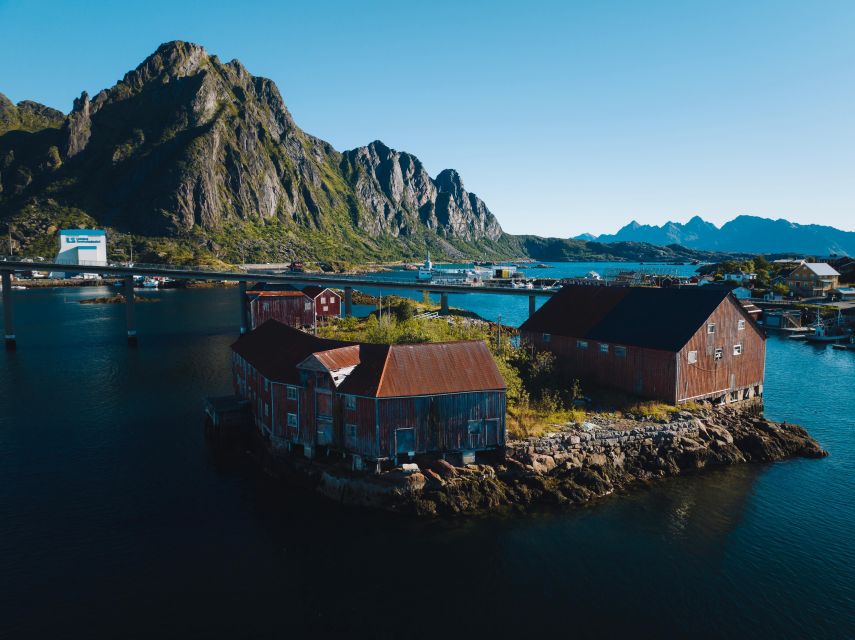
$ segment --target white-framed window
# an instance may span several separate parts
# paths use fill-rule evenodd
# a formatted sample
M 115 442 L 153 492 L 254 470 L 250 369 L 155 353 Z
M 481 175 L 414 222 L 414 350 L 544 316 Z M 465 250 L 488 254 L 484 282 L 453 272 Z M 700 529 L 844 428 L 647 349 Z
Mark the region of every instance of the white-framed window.
M 709 323 L 707 326 L 707 330 L 708 334 L 714 334 L 716 330 L 716 326 L 715 323 Z
M 600 343 L 599 348 L 600 352 L 606 354 L 610 353 L 609 352 L 609 344 L 605 343 Z
M 297 387 L 289 385 L 286 389 L 286 396 L 288 400 L 297 400 Z
M 625 358 L 627 354 L 627 351 L 625 346 L 615 346 L 614 351 L 615 355 L 618 357 Z
M 325 296 L 323 296 L 320 298 L 320 302 L 322 305 L 327 303 L 327 300 Z
M 733 354 L 734 356 L 738 356 L 742 354 L 742 345 L 740 344 L 735 344 L 733 347 Z
M 287 416 L 287 426 L 290 427 L 296 427 L 298 426 L 298 422 L 297 415 L 296 413 L 288 413 Z
M 584 340 L 577 340 L 576 345 L 578 349 L 587 349 L 588 347 L 588 342 Z
M 345 403 L 346 409 L 351 410 L 356 410 L 356 396 L 350 395 L 345 395 Z
M 687 355 L 687 361 L 689 364 L 693 364 L 697 362 L 697 356 L 698 352 L 695 350 L 691 351 L 689 351 Z
M 264 388 L 265 392 L 268 392 L 269 390 L 269 379 L 268 381 L 265 377 L 264 384 Z
M 714 352 L 714 359 L 717 361 L 721 360 L 723 356 L 723 349 L 721 348 L 716 348 Z
M 328 312 L 329 310 L 329 309 L 328 305 L 324 305 L 322 308 L 322 309 L 324 312 Z
M 543 333 L 542 336 L 542 341 L 545 343 L 549 343 L 551 340 L 551 334 L 547 333 Z
M 738 321 L 738 330 L 744 330 L 746 325 L 746 323 L 744 319 L 742 319 Z
M 306 311 L 310 311 L 312 309 L 312 305 L 313 306 L 311 301 L 307 301 L 306 303 L 305 301 L 305 307 L 304 307 Z

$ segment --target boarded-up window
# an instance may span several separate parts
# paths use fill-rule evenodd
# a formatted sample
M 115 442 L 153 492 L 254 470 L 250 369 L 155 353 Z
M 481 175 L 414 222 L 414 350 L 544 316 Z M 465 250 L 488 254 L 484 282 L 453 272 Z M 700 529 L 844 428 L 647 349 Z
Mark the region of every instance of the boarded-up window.
M 415 430 L 412 428 L 401 428 L 396 430 L 396 453 L 401 454 L 406 454 L 415 451 Z
M 482 420 L 469 420 L 467 425 L 468 433 L 473 434 L 477 434 L 481 433 L 482 425 Z
M 689 351 L 687 355 L 687 360 L 689 364 L 693 364 L 697 362 L 697 351 Z

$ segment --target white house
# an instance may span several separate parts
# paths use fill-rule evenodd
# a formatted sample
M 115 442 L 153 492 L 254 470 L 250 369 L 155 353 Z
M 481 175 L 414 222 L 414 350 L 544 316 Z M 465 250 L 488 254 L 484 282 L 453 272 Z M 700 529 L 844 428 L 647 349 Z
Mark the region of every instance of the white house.
M 61 264 L 79 265 L 94 264 L 107 264 L 107 244 L 106 231 L 102 230 L 82 229 L 68 229 L 60 231 L 60 246 L 55 262 Z M 64 273 L 51 273 L 52 277 L 75 277 L 78 272 L 66 272 Z M 83 273 L 83 278 L 97 278 L 97 275 Z

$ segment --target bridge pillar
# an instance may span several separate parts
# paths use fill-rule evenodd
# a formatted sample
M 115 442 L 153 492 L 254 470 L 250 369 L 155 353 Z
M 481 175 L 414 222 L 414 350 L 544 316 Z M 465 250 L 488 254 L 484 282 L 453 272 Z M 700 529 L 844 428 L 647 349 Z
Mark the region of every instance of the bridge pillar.
M 13 298 L 11 286 L 11 271 L 2 271 L 2 295 L 4 314 L 4 335 L 5 345 L 7 349 L 14 349 L 16 345 L 16 337 L 14 332 L 13 319 Z
M 239 281 L 240 311 L 240 333 L 245 334 L 249 328 L 249 302 L 246 294 L 247 288 L 247 282 L 243 280 Z
M 440 315 L 449 315 L 448 293 L 442 291 L 441 296 L 441 304 Z
M 133 346 L 137 344 L 137 338 L 135 312 L 135 297 L 133 276 L 126 276 L 123 280 L 123 292 L 125 300 L 127 338 L 128 344 Z
M 536 296 L 534 295 L 530 295 L 529 298 L 529 317 L 533 316 L 535 314 L 536 308 Z
M 352 317 L 352 300 L 353 288 L 346 286 L 344 289 L 344 313 L 345 317 Z

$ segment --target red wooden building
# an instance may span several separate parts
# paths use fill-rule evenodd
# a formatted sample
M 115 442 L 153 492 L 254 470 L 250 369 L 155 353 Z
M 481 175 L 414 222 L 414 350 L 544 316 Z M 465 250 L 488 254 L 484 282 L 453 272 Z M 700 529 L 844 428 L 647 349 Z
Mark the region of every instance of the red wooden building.
M 287 285 L 273 286 L 260 284 L 247 292 L 250 312 L 250 327 L 254 328 L 271 319 L 295 328 L 305 328 L 315 326 L 314 306 L 312 300 L 302 292 Z
M 315 324 L 317 324 L 317 320 L 322 320 L 333 317 L 339 317 L 341 314 L 341 295 L 331 289 L 313 285 L 303 287 L 303 293 L 308 297 L 314 301 Z
M 570 285 L 563 288 L 521 326 L 521 340 L 536 349 L 553 351 L 566 372 L 582 381 L 615 388 L 638 396 L 674 403 L 696 400 L 734 401 L 762 396 L 765 365 L 765 335 L 738 300 L 726 290 L 707 287 L 695 288 L 590 287 Z
M 506 386 L 486 345 L 481 341 L 400 345 L 354 344 L 318 338 L 270 320 L 245 335 L 233 344 L 233 378 L 236 395 L 250 402 L 256 426 L 277 447 L 300 450 L 310 458 L 320 450 L 338 450 L 351 455 L 357 469 L 368 461 L 394 460 L 419 454 L 471 453 L 505 445 Z

